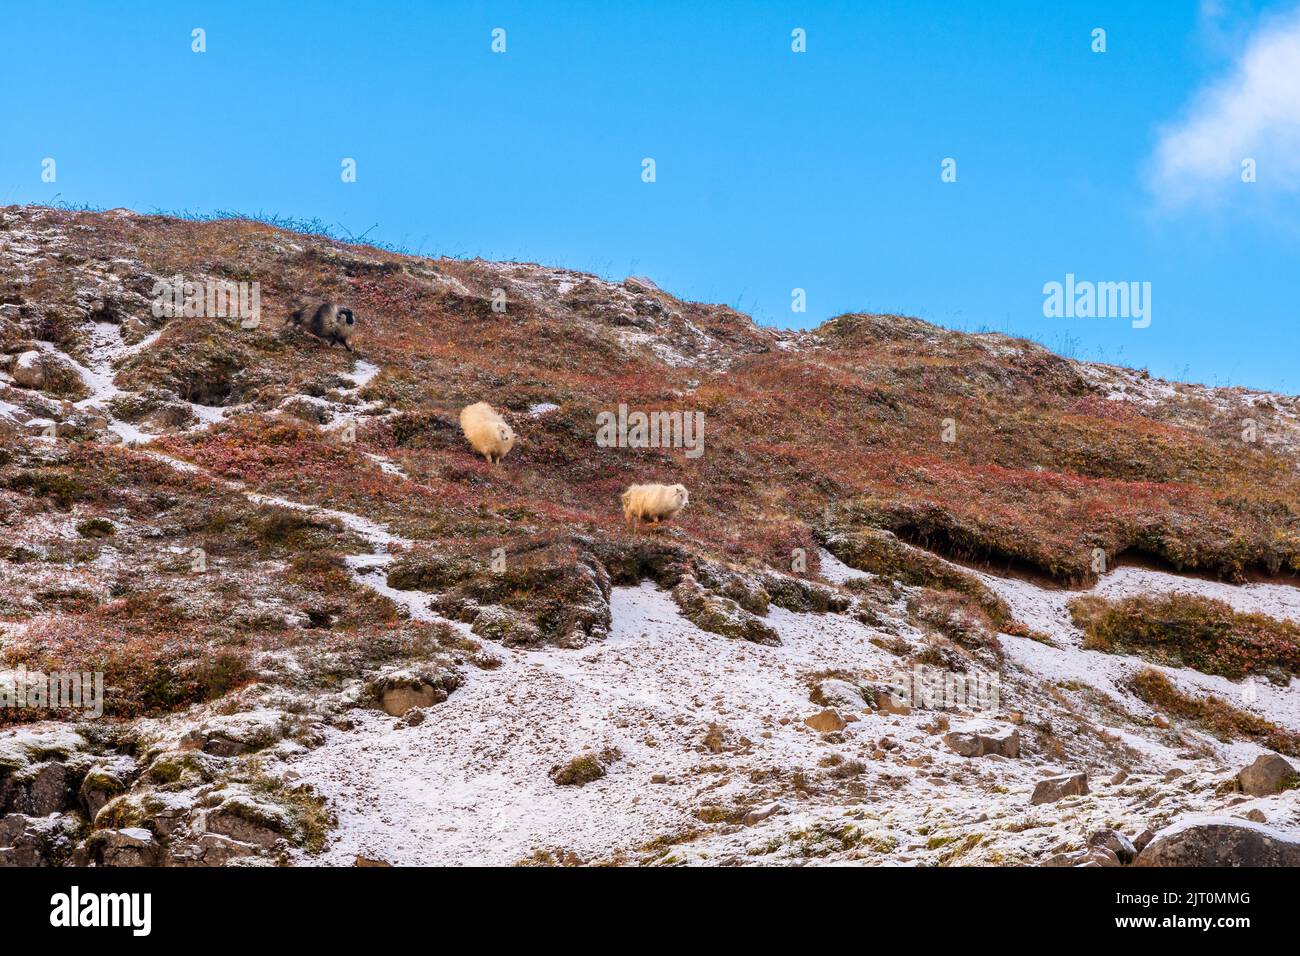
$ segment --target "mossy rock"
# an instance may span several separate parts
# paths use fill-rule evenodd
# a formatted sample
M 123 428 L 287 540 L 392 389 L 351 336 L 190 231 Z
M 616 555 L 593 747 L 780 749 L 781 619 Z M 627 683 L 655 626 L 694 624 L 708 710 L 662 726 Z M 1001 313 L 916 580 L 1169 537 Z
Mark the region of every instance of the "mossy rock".
M 530 647 L 539 645 L 542 640 L 540 629 L 520 613 L 498 606 L 489 606 L 480 610 L 472 625 L 471 629 L 474 634 L 485 639 L 499 642 L 506 646 L 519 646 Z
M 684 617 L 703 630 L 727 637 L 768 645 L 777 645 L 781 643 L 779 636 L 775 630 L 731 599 L 720 595 L 711 594 L 701 586 L 694 576 L 688 574 L 671 593 Z

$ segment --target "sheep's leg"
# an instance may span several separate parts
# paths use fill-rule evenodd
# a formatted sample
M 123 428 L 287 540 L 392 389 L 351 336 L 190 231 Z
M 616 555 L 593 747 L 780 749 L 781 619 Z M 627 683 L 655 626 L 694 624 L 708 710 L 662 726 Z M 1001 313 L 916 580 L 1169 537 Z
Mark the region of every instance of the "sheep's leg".
M 346 350 L 350 353 L 353 351 L 351 348 L 349 343 L 344 339 L 342 344 L 343 344 Z

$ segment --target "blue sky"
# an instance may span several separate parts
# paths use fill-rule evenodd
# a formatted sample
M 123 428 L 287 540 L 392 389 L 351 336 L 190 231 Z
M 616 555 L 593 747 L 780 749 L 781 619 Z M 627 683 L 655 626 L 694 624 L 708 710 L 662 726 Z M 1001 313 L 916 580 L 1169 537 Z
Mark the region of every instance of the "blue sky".
M 422 253 L 532 260 L 620 277 L 640 273 L 681 297 L 732 304 L 770 325 L 808 326 L 845 311 L 900 311 L 956 328 L 1008 330 L 1073 355 L 1150 368 L 1157 375 L 1300 392 L 1295 356 L 1300 241 L 1300 24 L 1295 2 L 1011 3 L 483 3 L 315 3 L 3 4 L 5 134 L 0 139 L 0 203 L 65 202 L 148 210 L 235 211 L 313 219 Z M 1082 280 L 1151 282 L 1151 326 L 1135 330 L 1126 318 L 1044 318 L 1043 286 L 1070 273 Z M 1257 159 L 1257 182 L 1240 182 L 1242 156 Z M 807 313 L 791 313 L 791 289 L 806 289 Z M 357 160 L 357 182 L 341 182 L 342 158 Z M 807 53 L 791 52 L 791 29 L 806 30 Z M 506 53 L 491 53 L 491 30 L 506 29 Z M 941 161 L 957 160 L 957 182 L 941 183 Z M 191 30 L 205 29 L 207 52 L 191 52 Z M 655 158 L 657 182 L 642 182 L 642 158 Z M 57 181 L 41 182 L 44 158 L 56 159 Z M 1106 29 L 1106 53 L 1091 52 L 1095 27 Z

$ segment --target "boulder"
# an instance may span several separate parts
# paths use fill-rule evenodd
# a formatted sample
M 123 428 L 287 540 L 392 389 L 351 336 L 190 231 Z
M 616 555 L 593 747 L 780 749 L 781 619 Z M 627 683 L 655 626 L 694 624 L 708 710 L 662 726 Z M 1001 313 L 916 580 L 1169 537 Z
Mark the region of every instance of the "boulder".
M 1249 796 L 1265 796 L 1275 794 L 1294 785 L 1297 781 L 1297 769 L 1283 757 L 1275 753 L 1268 753 L 1260 756 L 1250 765 L 1239 772 L 1237 778 L 1241 791 Z
M 1004 730 L 976 731 L 953 731 L 944 736 L 945 743 L 955 752 L 964 757 L 979 757 L 993 754 L 1010 758 L 1018 758 L 1020 751 L 1020 740 L 1018 729 Z
M 837 679 L 829 679 L 819 683 L 812 696 L 814 702 L 827 707 L 839 708 L 845 710 L 863 710 L 866 706 L 866 701 L 860 688 L 846 681 Z
M 843 730 L 847 723 L 837 711 L 830 707 L 804 719 L 804 723 L 820 733 L 830 733 Z
M 1039 781 L 1035 787 L 1031 800 L 1031 804 L 1036 805 L 1058 801 L 1066 797 L 1082 795 L 1089 793 L 1087 774 L 1081 772 L 1056 776 Z
M 1202 817 L 1179 822 L 1158 832 L 1137 858 L 1136 865 L 1145 867 L 1164 866 L 1197 867 L 1300 867 L 1300 839 L 1264 825 L 1231 817 Z
M 1128 838 L 1114 829 L 1104 829 L 1092 833 L 1088 838 L 1087 842 L 1090 847 L 1101 847 L 1113 852 L 1121 864 L 1127 865 L 1133 862 L 1137 855 L 1137 850 Z
M 109 761 L 92 766 L 82 780 L 78 795 L 88 817 L 91 821 L 108 802 L 126 791 L 134 761 L 127 757 L 120 757 Z
M 34 350 L 21 353 L 15 361 L 12 371 L 13 382 L 20 387 L 37 390 L 42 389 L 45 384 L 44 364 L 41 360 L 43 354 Z
M 890 694 L 883 694 L 878 697 L 876 703 L 876 709 L 879 713 L 903 716 L 911 715 L 911 706 L 900 697 Z

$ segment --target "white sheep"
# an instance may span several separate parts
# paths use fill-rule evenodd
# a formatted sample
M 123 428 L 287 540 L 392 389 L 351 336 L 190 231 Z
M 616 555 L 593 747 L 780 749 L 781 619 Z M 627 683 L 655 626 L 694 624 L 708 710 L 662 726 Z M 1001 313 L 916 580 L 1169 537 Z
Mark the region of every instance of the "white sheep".
M 495 464 L 502 460 L 514 445 L 515 437 L 513 430 L 496 411 L 492 406 L 485 402 L 479 402 L 466 407 L 461 411 L 459 419 L 462 430 L 473 449 L 478 453 L 484 455 L 491 464 Z
M 621 496 L 625 518 L 631 527 L 643 521 L 651 521 L 657 524 L 662 520 L 674 518 L 687 504 L 690 499 L 685 485 L 640 484 L 630 486 Z

